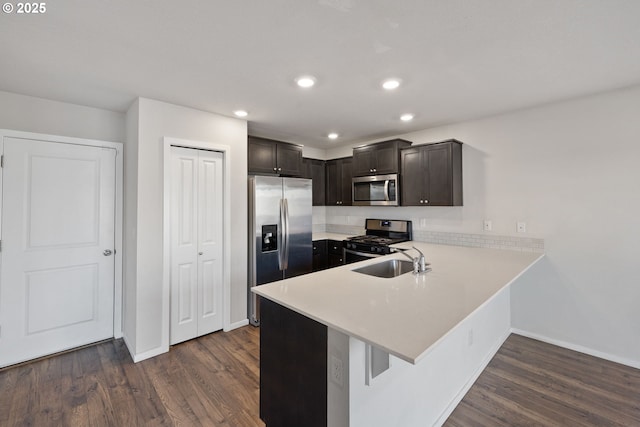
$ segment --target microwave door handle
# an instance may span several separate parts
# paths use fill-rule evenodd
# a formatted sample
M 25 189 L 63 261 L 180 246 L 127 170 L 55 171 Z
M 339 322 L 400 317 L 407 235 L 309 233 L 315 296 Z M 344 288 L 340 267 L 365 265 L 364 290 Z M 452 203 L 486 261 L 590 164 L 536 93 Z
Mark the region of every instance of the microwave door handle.
M 389 181 L 391 180 L 387 179 L 384 184 L 384 193 L 385 201 L 389 201 Z

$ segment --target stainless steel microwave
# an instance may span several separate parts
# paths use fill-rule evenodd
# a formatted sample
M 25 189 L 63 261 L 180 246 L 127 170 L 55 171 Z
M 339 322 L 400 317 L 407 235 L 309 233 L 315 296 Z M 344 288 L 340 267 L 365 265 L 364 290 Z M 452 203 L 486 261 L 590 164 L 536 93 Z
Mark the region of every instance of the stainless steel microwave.
M 398 174 L 390 174 L 388 175 L 380 175 L 361 177 L 354 177 L 352 180 L 352 204 L 355 206 L 399 206 L 399 187 Z

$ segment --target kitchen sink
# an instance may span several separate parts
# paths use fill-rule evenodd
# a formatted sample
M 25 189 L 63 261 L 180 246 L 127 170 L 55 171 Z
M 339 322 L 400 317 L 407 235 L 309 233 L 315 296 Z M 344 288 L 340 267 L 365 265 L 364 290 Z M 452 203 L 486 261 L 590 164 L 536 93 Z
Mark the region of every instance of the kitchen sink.
M 409 261 L 394 259 L 388 260 L 354 269 L 352 271 L 377 277 L 384 278 L 392 278 L 413 271 L 413 263 Z

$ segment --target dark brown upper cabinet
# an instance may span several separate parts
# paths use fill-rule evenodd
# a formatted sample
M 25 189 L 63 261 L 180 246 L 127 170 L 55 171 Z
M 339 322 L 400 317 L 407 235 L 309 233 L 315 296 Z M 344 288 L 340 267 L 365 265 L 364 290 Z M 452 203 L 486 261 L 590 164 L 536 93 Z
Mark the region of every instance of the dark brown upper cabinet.
M 406 206 L 463 206 L 462 177 L 462 142 L 452 139 L 438 143 L 419 145 L 401 150 L 401 205 Z
M 308 158 L 303 158 L 304 171 L 303 177 L 312 179 L 312 186 L 313 190 L 312 195 L 312 202 L 313 206 L 321 206 L 325 205 L 325 190 L 326 186 L 325 169 L 325 162 L 326 161 Z
M 326 206 L 337 205 L 352 205 L 352 175 L 353 157 L 347 157 L 345 158 L 335 159 L 326 161 Z
M 393 140 L 385 141 L 354 148 L 353 153 L 353 176 L 361 176 L 391 174 L 400 173 L 400 149 L 411 146 L 411 142 L 400 139 Z
M 302 157 L 302 147 L 298 145 L 256 137 L 248 136 L 248 170 L 250 174 L 273 174 L 298 177 L 303 176 L 304 172 Z

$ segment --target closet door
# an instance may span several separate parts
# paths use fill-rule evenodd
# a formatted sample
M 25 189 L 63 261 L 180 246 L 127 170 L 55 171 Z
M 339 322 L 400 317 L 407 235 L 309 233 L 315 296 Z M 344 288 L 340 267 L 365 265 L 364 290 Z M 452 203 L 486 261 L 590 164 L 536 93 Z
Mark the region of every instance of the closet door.
M 171 147 L 171 178 L 171 318 L 170 339 L 171 345 L 222 329 L 222 293 L 223 273 L 222 266 L 223 242 L 222 238 L 223 210 L 222 153 L 177 147 Z

